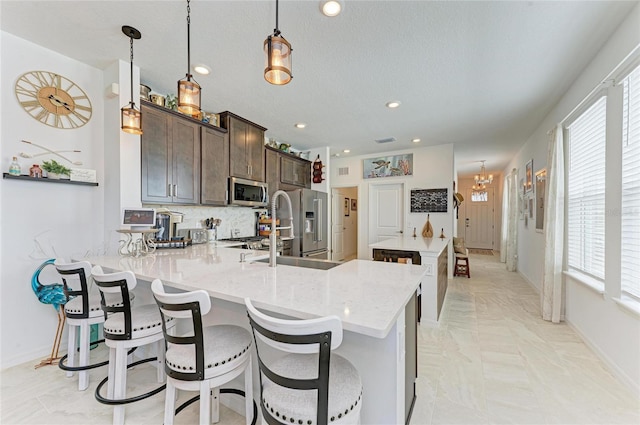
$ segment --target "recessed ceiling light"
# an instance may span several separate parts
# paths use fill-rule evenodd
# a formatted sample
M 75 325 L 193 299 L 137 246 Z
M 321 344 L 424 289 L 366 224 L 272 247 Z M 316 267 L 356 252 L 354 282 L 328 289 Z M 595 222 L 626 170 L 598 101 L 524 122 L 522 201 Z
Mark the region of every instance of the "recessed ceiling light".
M 302 129 L 306 127 L 306 123 L 296 123 L 294 126 L 299 129 Z
M 336 153 L 332 156 L 337 157 L 341 156 L 340 155 L 339 153 Z
M 389 108 L 396 108 L 402 104 L 398 101 L 389 101 L 391 102 L 387 102 L 386 105 Z
M 343 153 L 350 153 L 350 150 L 349 149 L 345 149 L 344 148 Z
M 413 143 L 417 143 L 421 141 L 421 139 L 417 138 L 416 138 L 412 139 L 412 141 Z
M 321 1 L 321 7 L 322 13 L 326 16 L 330 17 L 334 17 L 341 13 L 342 7 L 342 2 L 337 0 L 329 0 L 327 1 Z
M 207 75 L 211 72 L 211 68 L 206 65 L 202 64 L 197 64 L 193 66 L 194 71 L 199 74 L 203 75 Z

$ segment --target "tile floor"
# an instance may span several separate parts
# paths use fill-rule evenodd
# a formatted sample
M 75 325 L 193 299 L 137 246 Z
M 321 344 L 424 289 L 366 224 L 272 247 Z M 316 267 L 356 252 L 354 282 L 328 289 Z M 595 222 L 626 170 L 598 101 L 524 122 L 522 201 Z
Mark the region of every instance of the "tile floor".
M 471 279 L 460 277 L 451 280 L 439 328 L 420 327 L 418 338 L 419 377 L 417 381 L 418 396 L 411 421 L 413 425 L 444 424 L 640 424 L 640 398 L 611 375 L 604 365 L 566 324 L 554 325 L 539 319 L 539 295 L 515 273 L 506 272 L 495 256 L 471 255 Z M 35 360 L 0 372 L 0 424 L 111 424 L 111 408 L 95 402 L 94 389 L 106 372 L 103 368 L 92 371 L 90 388 L 85 392 L 77 392 L 77 378 L 66 379 L 62 371 L 55 367 L 33 368 Z M 153 397 L 127 406 L 126 424 L 162 424 L 164 392 Z M 197 402 L 176 416 L 176 424 L 198 424 Z M 130 381 L 153 382 L 156 373 L 147 366 L 131 370 Z M 223 408 L 220 425 L 244 424 L 244 417 Z M 152 388 L 130 386 L 128 392 L 143 392 Z M 105 355 L 98 351 L 92 356 Z

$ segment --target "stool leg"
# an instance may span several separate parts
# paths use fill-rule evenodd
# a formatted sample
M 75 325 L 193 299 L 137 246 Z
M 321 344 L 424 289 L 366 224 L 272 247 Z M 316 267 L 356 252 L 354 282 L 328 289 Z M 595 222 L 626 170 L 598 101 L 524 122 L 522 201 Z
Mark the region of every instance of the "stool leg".
M 89 324 L 85 322 L 81 324 L 80 329 L 80 341 L 79 366 L 82 367 L 89 365 L 89 344 L 90 328 Z M 89 384 L 89 370 L 83 370 L 79 372 L 79 390 L 83 391 L 86 390 Z
M 199 421 L 200 425 L 209 425 L 210 421 L 210 406 L 211 402 L 209 382 L 206 380 L 200 381 L 200 404 Z
M 116 357 L 114 384 L 114 399 L 118 400 L 126 397 L 127 352 L 127 348 L 117 348 L 115 357 Z M 121 404 L 122 405 L 115 405 L 113 413 L 113 425 L 124 425 L 125 405 Z
M 114 399 L 115 377 L 116 355 L 116 348 L 110 348 L 109 351 L 108 375 L 107 390 L 107 398 Z
M 467 257 L 466 262 L 466 274 L 469 279 L 470 277 L 470 271 L 469 260 Z
M 244 371 L 245 385 L 245 412 L 246 424 L 249 425 L 252 423 L 253 409 L 253 394 L 252 371 L 252 361 L 250 356 Z
M 67 361 L 67 366 L 75 366 L 75 352 L 76 342 L 77 326 L 69 324 L 68 340 L 68 344 L 67 353 L 68 354 Z M 73 376 L 73 371 L 67 371 L 66 376 L 69 377 Z
M 159 383 L 164 382 L 165 378 L 165 352 L 164 339 L 162 339 L 156 342 L 156 354 L 157 360 L 156 364 L 157 370 L 157 379 Z
M 173 425 L 174 420 L 174 416 L 176 397 L 176 389 L 172 382 L 168 377 L 166 386 L 165 405 L 164 425 Z
M 219 387 L 211 389 L 211 424 L 220 422 L 220 412 L 219 403 L 220 391 Z

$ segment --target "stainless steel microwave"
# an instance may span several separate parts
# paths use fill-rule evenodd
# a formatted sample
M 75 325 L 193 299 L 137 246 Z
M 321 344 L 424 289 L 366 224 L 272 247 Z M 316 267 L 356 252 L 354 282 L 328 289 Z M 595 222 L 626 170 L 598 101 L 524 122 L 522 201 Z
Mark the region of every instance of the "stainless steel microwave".
M 229 177 L 229 204 L 232 205 L 259 207 L 264 207 L 268 205 L 268 187 L 267 183 L 243 179 L 235 177 Z

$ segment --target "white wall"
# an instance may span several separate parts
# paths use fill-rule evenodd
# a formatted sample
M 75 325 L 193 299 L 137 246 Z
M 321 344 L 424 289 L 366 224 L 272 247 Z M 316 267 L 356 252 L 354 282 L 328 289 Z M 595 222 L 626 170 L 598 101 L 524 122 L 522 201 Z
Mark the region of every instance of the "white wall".
M 410 213 L 410 190 L 417 188 L 447 188 L 449 192 L 449 205 L 447 213 L 430 213 L 430 220 L 434 230 L 434 237 L 439 236 L 442 228 L 446 237 L 451 238 L 454 234 L 454 214 L 452 206 L 454 171 L 454 152 L 452 144 L 380 153 L 375 157 L 409 153 L 413 153 L 413 175 L 405 177 L 393 177 L 370 179 L 363 179 L 363 160 L 373 157 L 372 155 L 336 158 L 332 158 L 331 167 L 331 188 L 357 186 L 359 210 L 358 219 L 358 259 L 372 259 L 372 253 L 368 246 L 371 242 L 369 236 L 369 217 L 366 207 L 369 202 L 369 189 L 371 184 L 392 183 L 404 183 L 405 191 L 404 197 L 405 225 L 405 235 L 411 235 L 414 227 L 419 235 L 427 219 L 427 213 Z M 348 175 L 338 175 L 338 169 L 346 167 L 350 170 Z M 452 255 L 449 251 L 449 273 L 452 274 Z
M 84 163 L 83 168 L 97 169 L 98 187 L 3 179 L 0 181 L 2 214 L 0 225 L 2 229 L 0 268 L 0 297 L 1 367 L 5 368 L 41 356 L 46 357 L 51 349 L 57 322 L 55 308 L 40 303 L 30 287 L 31 275 L 44 260 L 59 256 L 82 255 L 88 251 L 99 252 L 103 249 L 104 207 L 104 170 L 103 75 L 101 71 L 1 31 L 0 39 L 2 55 L 0 85 L 2 89 L 0 143 L 2 171 L 7 172 L 12 157 L 22 152 L 39 153 L 40 149 L 24 144 L 21 140 L 28 140 L 55 150 L 80 149 L 81 153 L 68 155 Z M 39 123 L 21 108 L 14 94 L 14 88 L 17 78 L 24 73 L 32 70 L 43 70 L 55 72 L 72 80 L 86 92 L 92 102 L 93 114 L 88 124 L 76 129 L 58 129 Z M 25 174 L 31 164 L 53 158 L 47 155 L 31 159 L 19 159 Z M 44 279 L 43 284 L 52 281 Z
M 640 392 L 640 322 L 640 318 L 623 309 L 611 299 L 620 283 L 608 279 L 605 283 L 605 294 L 599 294 L 573 279 L 566 278 L 566 321 L 577 330 L 585 340 L 602 358 L 619 378 Z M 561 99 L 553 110 L 529 138 L 519 153 L 505 169 L 505 174 L 514 167 L 519 170 L 519 176 L 523 175 L 525 163 L 533 157 L 534 171 L 546 166 L 546 158 L 548 138 L 547 132 L 563 119 L 640 44 L 640 4 L 632 12 Z M 534 225 L 526 229 L 520 220 L 518 231 L 518 271 L 537 288 L 541 288 L 544 254 L 544 245 L 543 234 L 535 232 Z M 611 246 L 610 239 L 619 236 L 607 234 L 606 246 Z M 611 158 L 606 163 L 611 164 Z

